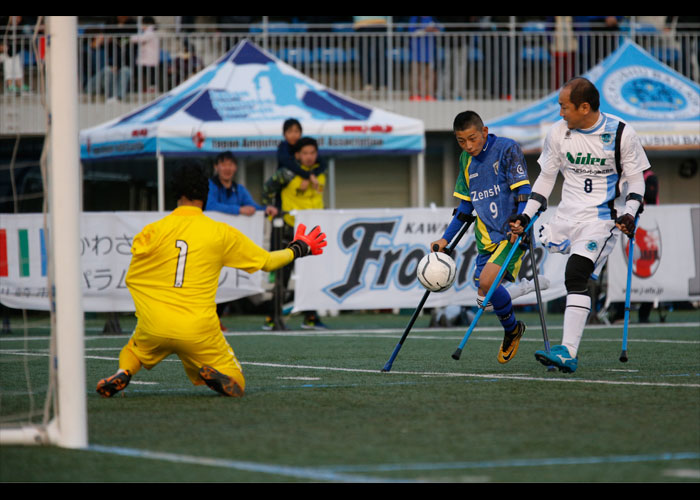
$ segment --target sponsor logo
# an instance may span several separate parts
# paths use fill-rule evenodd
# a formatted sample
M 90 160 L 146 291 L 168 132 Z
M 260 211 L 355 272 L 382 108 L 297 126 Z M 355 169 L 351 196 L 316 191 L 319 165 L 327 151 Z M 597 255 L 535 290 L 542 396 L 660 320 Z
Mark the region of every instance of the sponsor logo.
M 496 196 L 502 191 L 500 185 L 496 184 L 491 188 L 480 191 L 471 191 L 470 193 L 472 201 L 480 200 Z
M 700 105 L 700 98 L 695 90 L 688 84 L 676 78 L 670 73 L 657 69 L 641 66 L 633 65 L 614 71 L 606 78 L 601 87 L 603 96 L 612 105 L 626 113 L 640 118 L 681 120 L 697 118 Z
M 356 133 L 390 133 L 394 130 L 392 125 L 373 125 L 369 126 L 363 125 L 347 125 L 343 127 L 343 132 Z
M 635 233 L 635 239 L 633 261 L 633 274 L 640 278 L 650 278 L 655 273 L 659 266 L 661 258 L 661 237 L 659 228 L 649 229 L 638 227 Z M 627 259 L 629 254 L 629 240 L 624 248 L 625 259 Z
M 588 152 L 585 157 L 582 153 L 578 152 L 574 158 L 571 152 L 567 152 L 566 155 L 567 160 L 572 164 L 579 165 L 598 165 L 602 166 L 606 165 L 606 158 L 600 158 L 594 157 Z
M 205 139 L 204 134 L 200 131 L 199 131 L 192 135 L 192 140 L 195 146 L 199 149 L 204 145 Z

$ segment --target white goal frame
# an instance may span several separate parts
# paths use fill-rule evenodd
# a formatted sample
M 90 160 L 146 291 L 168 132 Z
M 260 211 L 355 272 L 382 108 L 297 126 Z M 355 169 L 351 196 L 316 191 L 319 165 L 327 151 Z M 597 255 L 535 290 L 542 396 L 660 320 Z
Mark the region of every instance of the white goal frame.
M 48 444 L 66 448 L 85 448 L 88 444 L 85 360 L 84 353 L 84 321 L 82 301 L 80 253 L 81 172 L 80 165 L 78 111 L 77 16 L 47 16 L 47 90 L 49 113 L 47 128 L 49 139 L 48 173 L 47 177 L 50 223 L 50 259 L 53 263 L 55 335 L 55 350 L 48 363 L 55 363 L 55 415 L 47 426 L 35 425 L 0 429 L 0 445 L 25 444 Z

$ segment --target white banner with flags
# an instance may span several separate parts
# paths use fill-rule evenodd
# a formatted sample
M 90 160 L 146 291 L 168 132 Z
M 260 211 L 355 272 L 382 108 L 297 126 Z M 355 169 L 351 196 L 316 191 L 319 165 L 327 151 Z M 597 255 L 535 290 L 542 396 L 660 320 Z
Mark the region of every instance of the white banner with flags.
M 700 301 L 700 205 L 662 205 L 646 207 L 640 217 L 633 245 L 633 261 L 630 297 L 632 302 L 677 301 Z M 623 236 L 618 239 L 617 246 L 608 259 L 607 269 L 608 275 L 607 302 L 624 302 L 627 288 L 627 279 L 629 239 Z
M 125 277 L 131 258 L 130 248 L 134 237 L 144 226 L 161 218 L 167 214 L 158 212 L 84 212 L 81 217 L 81 236 L 80 241 L 82 272 L 83 307 L 86 312 L 117 312 L 134 311 L 134 305 L 125 283 Z M 0 214 L 0 302 L 7 307 L 34 310 L 49 310 L 48 277 L 50 273 L 48 258 L 48 241 L 44 227 L 44 216 L 40 214 Z M 262 273 L 250 273 L 225 267 L 220 276 L 217 302 L 226 302 L 262 292 Z M 209 217 L 236 227 L 262 247 L 264 222 L 262 211 L 252 216 L 233 216 L 217 212 L 205 212 Z
M 300 211 L 296 215 L 296 222 L 306 224 L 307 230 L 318 224 L 327 235 L 328 244 L 322 255 L 296 260 L 294 310 L 345 310 L 399 308 L 415 308 L 426 291 L 415 278 L 418 261 L 429 251 L 430 243 L 440 238 L 452 217 L 452 208 L 405 209 L 319 210 Z M 460 241 L 452 255 L 457 265 L 457 276 L 453 286 L 447 291 L 430 294 L 425 307 L 436 307 L 454 304 L 476 305 L 476 288 L 473 280 L 476 252 L 473 224 Z M 550 287 L 542 292 L 543 300 L 548 301 L 565 295 L 563 279 L 567 255 L 547 254 L 541 246 L 534 249 L 539 275 L 544 274 L 551 282 Z M 529 252 L 525 254 L 519 277 L 533 278 Z M 537 295 L 533 292 L 516 300 L 516 304 L 535 304 Z M 554 210 L 547 210 L 535 224 L 535 230 L 550 217 Z
M 322 255 L 300 259 L 295 262 L 295 311 L 415 308 L 426 291 L 415 278 L 417 263 L 429 250 L 429 244 L 440 237 L 452 217 L 452 208 L 406 208 L 402 209 L 309 210 L 298 212 L 295 219 L 309 228 L 320 224 L 329 242 Z M 631 297 L 632 302 L 661 301 L 700 301 L 700 205 L 647 206 L 640 219 L 634 249 L 634 262 Z M 87 212 L 82 214 L 80 243 L 82 268 L 83 303 L 85 311 L 100 312 L 134 311 L 133 302 L 124 282 L 131 256 L 130 249 L 133 238 L 145 225 L 166 215 L 158 212 Z M 47 249 L 43 214 L 0 214 L 0 302 L 7 307 L 42 310 L 49 309 Z M 457 277 L 452 288 L 444 292 L 430 294 L 425 307 L 475 304 L 476 288 L 473 281 L 476 248 L 473 225 L 459 243 L 453 255 L 457 265 Z M 230 301 L 262 292 L 263 273 L 249 274 L 235 269 L 223 268 L 216 302 Z M 551 286 L 541 294 L 545 302 L 565 296 L 564 273 L 568 255 L 550 254 L 536 243 L 535 256 L 539 274 L 548 278 Z M 607 264 L 607 302 L 623 302 L 626 290 L 628 238 L 621 236 Z M 264 222 L 262 212 L 248 218 L 207 211 L 208 216 L 235 226 L 262 247 Z M 524 257 L 519 278 L 533 278 L 529 251 Z M 535 292 L 514 300 L 517 305 L 536 304 Z M 550 207 L 536 222 L 535 231 L 553 215 L 556 207 Z

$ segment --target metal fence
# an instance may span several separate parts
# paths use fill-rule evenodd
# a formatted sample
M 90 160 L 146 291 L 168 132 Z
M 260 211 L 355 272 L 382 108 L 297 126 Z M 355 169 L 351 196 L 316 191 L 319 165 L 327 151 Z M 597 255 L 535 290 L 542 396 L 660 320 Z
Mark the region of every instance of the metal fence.
M 543 23 L 511 23 L 503 25 L 476 26 L 442 25 L 436 31 L 416 30 L 410 25 L 393 25 L 390 30 L 371 32 L 354 31 L 351 25 L 313 26 L 278 24 L 246 26 L 197 26 L 198 31 L 160 26 L 151 42 L 134 38 L 132 33 L 116 33 L 109 27 L 83 28 L 79 37 L 79 80 L 81 99 L 81 127 L 118 116 L 174 88 L 223 55 L 241 40 L 247 38 L 306 75 L 346 95 L 368 102 L 425 101 L 483 101 L 482 108 L 495 101 L 528 101 L 540 98 L 555 90 L 571 77 L 586 72 L 615 50 L 624 39 L 630 37 L 663 62 L 694 81 L 700 81 L 697 25 L 663 30 L 632 24 L 615 31 L 584 30 Z M 6 80 L 10 67 L 5 49 L 3 69 L 5 84 L 1 95 L 0 134 L 38 126 L 29 124 L 34 116 L 40 128 L 45 118 L 41 108 L 42 68 L 44 57 L 42 34 L 19 33 L 5 39 L 4 46 L 12 45 L 14 57 L 21 66 L 21 81 Z M 146 61 L 146 55 L 155 46 L 155 62 Z

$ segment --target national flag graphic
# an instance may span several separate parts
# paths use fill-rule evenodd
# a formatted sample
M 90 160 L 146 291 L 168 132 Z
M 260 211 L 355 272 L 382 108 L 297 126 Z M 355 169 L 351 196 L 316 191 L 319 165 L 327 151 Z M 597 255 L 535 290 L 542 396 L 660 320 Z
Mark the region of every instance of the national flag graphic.
M 9 277 L 8 266 L 7 241 L 7 234 L 5 229 L 0 229 L 0 277 Z

